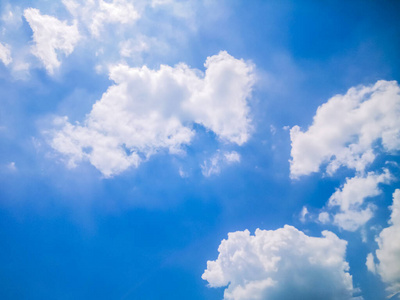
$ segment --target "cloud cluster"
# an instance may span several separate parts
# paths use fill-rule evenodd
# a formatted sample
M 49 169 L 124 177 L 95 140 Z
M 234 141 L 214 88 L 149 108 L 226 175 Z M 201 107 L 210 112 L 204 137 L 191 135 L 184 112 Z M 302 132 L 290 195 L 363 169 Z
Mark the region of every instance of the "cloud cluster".
M 294 126 L 290 132 L 292 144 L 290 167 L 290 173 L 293 178 L 319 171 L 324 165 L 328 175 L 332 175 L 336 170 L 342 166 L 355 170 L 355 176 L 347 179 L 343 186 L 330 197 L 327 207 L 323 209 L 318 218 L 319 222 L 325 224 L 330 222 L 331 218 L 328 212 L 333 212 L 333 223 L 342 229 L 350 231 L 356 231 L 374 216 L 375 205 L 367 200 L 382 193 L 378 185 L 390 183 L 393 179 L 388 170 L 384 169 L 383 173 L 373 172 L 366 172 L 367 167 L 371 164 L 380 153 L 394 153 L 400 150 L 400 87 L 396 81 L 387 81 L 381 80 L 370 86 L 353 87 L 344 95 L 336 95 L 318 108 L 311 126 L 305 131 L 301 131 L 299 126 Z
M 61 64 L 58 58 L 57 52 L 63 53 L 67 56 L 71 54 L 81 37 L 80 36 L 76 22 L 69 26 L 66 21 L 61 21 L 54 17 L 46 15 L 42 15 L 38 9 L 30 8 L 24 11 L 24 16 L 33 31 L 33 39 L 35 44 L 32 48 L 32 54 L 41 60 L 47 71 L 51 74 L 54 72 L 54 69 L 58 68 Z
M 387 81 L 381 80 L 370 86 L 362 86 L 349 89 L 345 95 L 336 95 L 318 108 L 312 124 L 306 131 L 301 131 L 300 126 L 295 126 L 291 129 L 290 134 L 292 143 L 290 171 L 293 178 L 319 171 L 321 165 L 327 164 L 327 173 L 332 175 L 339 167 L 344 166 L 362 172 L 376 157 L 376 144 L 380 143 L 384 151 L 390 152 L 400 150 L 400 89 L 397 81 Z
M 345 255 L 347 242 L 339 239 L 336 235 L 328 231 L 322 233 L 323 237 L 310 237 L 293 227 L 287 225 L 280 229 L 270 231 L 257 229 L 253 237 L 248 230 L 229 233 L 227 240 L 223 240 L 218 248 L 219 254 L 217 261 L 207 261 L 207 268 L 201 278 L 208 281 L 210 287 L 221 287 L 228 286 L 224 293 L 224 299 L 241 300 L 256 300 L 267 299 L 272 300 L 295 299 L 353 299 L 353 293 L 357 291 L 353 288 L 352 277 L 349 273 L 349 267 L 345 259 Z
M 100 34 L 105 24 L 130 24 L 136 21 L 141 16 L 133 5 L 133 4 L 125 0 L 115 0 L 111 1 L 97 0 L 61 0 L 70 13 L 77 19 L 81 20 L 82 23 L 86 25 L 92 35 L 96 37 L 100 37 Z
M 13 63 L 10 68 L 15 78 L 22 79 L 28 78 L 30 67 L 44 66 L 51 76 L 61 65 L 62 55 L 67 56 L 71 54 L 79 41 L 81 49 L 80 55 L 91 55 L 96 65 L 96 71 L 101 72 L 117 61 L 128 61 L 132 64 L 141 65 L 145 59 L 148 64 L 157 57 L 167 58 L 186 42 L 187 37 L 195 33 L 197 28 L 207 20 L 214 19 L 224 11 L 224 4 L 207 1 L 181 1 L 169 0 L 165 1 L 129 0 L 62 0 L 44 4 L 36 3 L 36 8 L 23 7 L 7 4 L 4 8 L 4 12 L 0 17 L 4 27 L 2 32 L 4 42 L 8 43 L 13 50 Z M 29 24 L 33 32 L 33 48 L 21 40 L 26 38 L 26 32 L 23 28 L 22 24 L 23 15 Z M 7 48 L 0 50 L 0 60 L 9 65 Z M 40 60 L 41 64 L 32 63 L 32 54 Z M 43 14 L 44 9 L 49 15 Z
M 346 183 L 331 196 L 328 203 L 328 208 L 331 209 L 338 208 L 339 212 L 333 215 L 333 223 L 344 230 L 354 231 L 364 224 L 372 218 L 375 207 L 372 203 L 366 203 L 366 199 L 380 195 L 383 191 L 379 188 L 379 184 L 389 184 L 393 179 L 388 170 L 385 168 L 383 174 L 377 174 L 373 172 L 370 172 L 363 176 L 361 175 L 356 175 L 355 177 L 346 179 Z M 326 220 L 326 217 L 321 216 L 321 220 Z
M 159 70 L 150 70 L 146 66 L 139 68 L 131 68 L 125 65 L 116 65 L 110 69 L 110 79 L 115 82 L 93 106 L 92 110 L 87 116 L 83 124 L 70 124 L 66 118 L 58 118 L 56 122 L 60 129 L 51 132 L 51 146 L 66 157 L 70 166 L 86 159 L 107 177 L 117 174 L 132 166 L 137 166 L 153 154 L 165 148 L 171 153 L 180 153 L 184 145 L 189 144 L 195 133 L 191 126 L 194 122 L 202 125 L 216 134 L 220 140 L 241 145 L 248 140 L 250 133 L 250 121 L 248 103 L 254 81 L 252 65 L 231 56 L 223 51 L 218 54 L 207 58 L 205 65 L 206 69 L 204 74 L 183 64 L 173 67 L 162 65 Z
M 387 290 L 392 294 L 390 295 L 400 294 L 400 189 L 397 189 L 393 195 L 393 205 L 389 208 L 392 210 L 389 222 L 390 226 L 382 230 L 382 231 L 377 238 L 377 242 L 379 247 L 375 254 L 377 259 L 379 261 L 376 265 L 374 262 L 374 256 L 371 252 L 368 256 L 366 264 L 369 270 L 375 273 L 376 272 L 380 275 L 382 279 L 388 286 Z

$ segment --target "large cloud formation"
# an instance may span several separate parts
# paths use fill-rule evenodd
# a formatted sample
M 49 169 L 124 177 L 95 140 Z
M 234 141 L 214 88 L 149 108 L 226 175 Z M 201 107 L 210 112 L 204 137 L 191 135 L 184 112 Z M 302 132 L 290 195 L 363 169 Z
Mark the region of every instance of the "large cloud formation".
M 386 284 L 388 284 L 388 290 L 392 296 L 396 294 L 400 295 L 400 189 L 397 189 L 393 195 L 393 204 L 390 208 L 392 211 L 389 222 L 390 226 L 382 230 L 382 231 L 377 238 L 379 248 L 376 252 L 376 258 L 380 261 L 376 265 L 374 262 L 374 257 L 372 253 L 368 255 L 367 262 L 367 266 L 370 271 L 378 273 Z
M 83 160 L 87 160 L 107 177 L 117 174 L 132 166 L 137 166 L 156 152 L 163 149 L 168 149 L 170 153 L 182 152 L 182 146 L 189 144 L 195 133 L 191 126 L 194 122 L 202 125 L 216 134 L 218 138 L 224 141 L 241 145 L 248 140 L 251 130 L 248 103 L 254 81 L 253 66 L 245 61 L 236 59 L 224 51 L 207 58 L 205 65 L 206 69 L 205 74 L 182 63 L 174 67 L 162 65 L 159 70 L 150 70 L 146 66 L 139 68 L 131 68 L 125 65 L 118 65 L 111 68 L 109 78 L 115 82 L 94 105 L 83 124 L 70 124 L 66 117 L 58 118 L 56 122 L 59 128 L 51 133 L 51 146 L 67 157 L 69 165 L 73 166 Z
M 54 70 L 59 67 L 61 63 L 57 56 L 57 51 L 63 53 L 67 56 L 72 53 L 77 43 L 81 39 L 76 22 L 69 26 L 66 21 L 61 21 L 54 17 L 46 15 L 42 15 L 38 9 L 30 8 L 24 11 L 24 16 L 33 31 L 33 39 L 35 44 L 32 48 L 32 54 L 41 60 L 47 71 L 51 74 L 53 74 Z
M 265 299 L 272 300 L 295 299 L 335 299 L 340 300 L 353 299 L 353 293 L 357 291 L 353 288 L 352 277 L 349 273 L 349 267 L 345 259 L 345 255 L 347 242 L 338 238 L 334 233 L 327 231 L 322 232 L 323 237 L 310 237 L 293 227 L 287 225 L 280 229 L 270 231 L 257 229 L 253 237 L 248 230 L 229 233 L 227 240 L 223 240 L 218 248 L 219 254 L 217 261 L 207 261 L 207 268 L 202 276 L 203 279 L 208 281 L 211 287 L 223 287 L 229 285 L 224 292 L 224 299 L 241 300 L 258 300 Z
M 341 165 L 362 172 L 376 158 L 375 143 L 380 142 L 383 150 L 388 152 L 400 150 L 400 89 L 397 81 L 387 81 L 381 80 L 370 86 L 362 86 L 349 89 L 345 95 L 336 95 L 327 102 L 319 107 L 312 124 L 306 131 L 301 131 L 299 126 L 295 126 L 291 129 L 290 134 L 292 143 L 290 172 L 293 178 L 319 171 L 322 164 L 327 164 L 327 173 L 332 175 Z

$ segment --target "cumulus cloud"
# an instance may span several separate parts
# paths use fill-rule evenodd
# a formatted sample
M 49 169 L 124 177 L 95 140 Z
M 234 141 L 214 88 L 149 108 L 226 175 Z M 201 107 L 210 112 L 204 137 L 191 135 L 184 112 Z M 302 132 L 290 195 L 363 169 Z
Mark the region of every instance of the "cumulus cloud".
M 218 152 L 208 160 L 204 161 L 205 162 L 201 165 L 202 173 L 205 177 L 208 177 L 215 174 L 219 174 L 221 170 L 221 165 L 226 164 L 231 164 L 236 162 L 240 162 L 240 155 L 235 151 L 231 151 L 233 152 Z
M 153 154 L 165 148 L 171 153 L 183 152 L 183 146 L 189 144 L 195 133 L 191 126 L 195 122 L 214 132 L 223 141 L 242 145 L 250 136 L 250 121 L 247 101 L 250 96 L 253 83 L 252 65 L 242 60 L 236 59 L 223 51 L 217 55 L 207 58 L 205 74 L 182 63 L 174 67 L 162 65 L 159 70 L 150 70 L 145 66 L 141 68 L 131 68 L 125 65 L 116 65 L 110 69 L 110 79 L 115 82 L 94 105 L 83 124 L 71 124 L 66 117 L 56 119 L 58 129 L 51 132 L 50 145 L 66 157 L 69 165 L 73 166 L 80 161 L 87 160 L 106 176 L 117 174 L 132 166 L 137 166 Z M 229 161 L 234 161 L 238 157 L 232 153 L 225 158 Z
M 370 172 L 365 175 L 356 175 L 355 177 L 346 179 L 346 183 L 331 196 L 328 203 L 328 208 L 333 209 L 338 208 L 338 212 L 334 214 L 333 219 L 334 224 L 345 230 L 354 231 L 371 219 L 373 215 L 374 207 L 373 203 L 366 203 L 366 199 L 380 195 L 383 191 L 379 188 L 379 184 L 389 184 L 393 179 L 387 168 L 383 170 L 385 171 L 381 174 Z
M 400 150 L 400 89 L 397 81 L 387 81 L 381 80 L 370 86 L 353 87 L 344 95 L 336 95 L 318 108 L 312 124 L 306 131 L 302 131 L 299 126 L 295 126 L 291 129 L 290 134 L 292 143 L 290 171 L 293 178 L 319 171 L 321 165 L 327 164 L 327 173 L 332 175 L 341 165 L 362 173 L 368 165 L 375 160 L 377 153 L 375 145 L 380 142 L 382 151 L 392 152 Z
M 80 35 L 77 27 L 77 23 L 75 21 L 72 25 L 68 25 L 66 21 L 61 21 L 54 17 L 46 15 L 42 15 L 38 9 L 30 8 L 24 11 L 24 16 L 33 31 L 33 39 L 35 44 L 32 48 L 32 54 L 41 60 L 47 71 L 51 74 L 54 72 L 54 69 L 58 68 L 61 64 L 58 58 L 57 52 L 63 53 L 67 56 L 72 53 L 77 43 L 80 39 Z
M 99 37 L 102 30 L 105 24 L 130 24 L 136 21 L 141 16 L 133 5 L 133 4 L 125 0 L 115 0 L 111 1 L 97 0 L 88 0 L 90 1 L 83 0 L 79 1 L 69 0 L 63 0 L 62 2 L 72 15 L 80 20 L 86 25 L 93 36 Z
M 389 208 L 392 210 L 389 222 L 390 226 L 382 230 L 378 237 L 376 239 L 379 247 L 375 254 L 378 261 L 377 265 L 374 262 L 374 257 L 372 253 L 369 254 L 367 258 L 366 264 L 369 270 L 380 275 L 383 281 L 388 285 L 387 289 L 391 296 L 400 293 L 400 189 L 397 189 L 393 195 L 393 205 Z
M 347 242 L 338 238 L 334 233 L 327 231 L 322 231 L 322 237 L 310 237 L 293 227 L 285 224 L 284 228 L 269 231 L 257 229 L 253 237 L 248 230 L 229 233 L 227 240 L 223 240 L 218 248 L 219 254 L 217 261 L 207 261 L 207 268 L 201 277 L 208 282 L 210 287 L 227 287 L 224 292 L 224 299 L 241 300 L 256 300 L 267 299 L 272 300 L 295 299 L 335 299 L 339 300 L 352 299 L 356 289 L 353 288 L 352 277 L 349 273 L 349 266 L 345 259 L 345 255 Z
M 11 52 L 11 48 L 8 44 L 4 44 L 0 43 L 0 59 L 4 64 L 4 65 L 8 66 L 12 61 Z

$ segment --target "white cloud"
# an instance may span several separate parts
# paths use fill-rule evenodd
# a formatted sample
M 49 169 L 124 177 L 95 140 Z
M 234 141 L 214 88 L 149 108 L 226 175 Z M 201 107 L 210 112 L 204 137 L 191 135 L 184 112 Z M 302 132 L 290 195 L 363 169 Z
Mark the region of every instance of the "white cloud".
M 11 48 L 8 44 L 4 44 L 0 43 L 0 59 L 4 64 L 4 65 L 8 66 L 12 61 L 11 52 Z
M 228 286 L 224 293 L 224 299 L 240 300 L 259 299 L 279 300 L 288 299 L 335 299 L 340 300 L 353 299 L 353 293 L 357 291 L 353 288 L 352 277 L 349 273 L 349 267 L 345 259 L 345 255 L 347 242 L 339 239 L 336 235 L 328 231 L 322 231 L 323 237 L 310 237 L 293 227 L 287 225 L 280 229 L 270 231 L 257 229 L 253 237 L 248 230 L 229 233 L 227 240 L 223 240 L 218 248 L 219 254 L 217 261 L 207 261 L 207 268 L 201 277 L 208 282 L 210 287 L 221 287 Z
M 197 89 L 189 101 L 182 103 L 185 109 L 194 116 L 194 121 L 205 126 L 214 132 L 222 139 L 242 145 L 248 140 L 250 132 L 249 108 L 246 101 L 251 93 L 254 82 L 253 72 L 253 66 L 244 62 L 243 60 L 237 60 L 224 51 L 218 54 L 207 58 L 205 65 L 206 69 L 205 77 L 202 81 L 202 87 Z
M 371 219 L 373 215 L 374 205 L 370 203 L 366 204 L 365 201 L 369 198 L 377 196 L 382 193 L 379 184 L 389 184 L 394 179 L 386 168 L 382 174 L 377 174 L 373 172 L 370 172 L 365 175 L 356 175 L 355 177 L 346 179 L 346 183 L 331 196 L 328 203 L 329 209 L 339 208 L 339 212 L 333 215 L 333 223 L 341 228 L 345 230 L 354 231 Z
M 345 95 L 336 95 L 327 102 L 319 107 L 314 117 L 313 124 L 305 131 L 301 131 L 300 126 L 295 126 L 291 129 L 290 134 L 292 143 L 290 172 L 293 178 L 319 171 L 321 165 L 327 163 L 327 173 L 332 175 L 341 165 L 363 173 L 367 165 L 374 161 L 376 155 L 375 142 L 381 142 L 383 150 L 388 152 L 400 150 L 400 88 L 396 81 L 381 81 L 372 86 L 362 86 L 349 89 Z
M 219 174 L 221 170 L 221 165 L 226 164 L 231 164 L 236 162 L 240 162 L 240 155 L 236 152 L 235 151 L 222 153 L 218 151 L 217 153 L 208 160 L 204 161 L 205 162 L 201 165 L 202 173 L 205 177 L 208 177 L 212 175 Z
M 76 18 L 80 19 L 86 25 L 93 36 L 100 37 L 100 34 L 105 24 L 132 24 L 141 16 L 133 5 L 133 4 L 125 0 L 115 0 L 111 1 L 97 0 L 90 0 L 88 1 L 84 0 L 80 1 L 68 0 L 63 0 L 62 2 L 72 15 Z
M 33 39 L 35 44 L 32 48 L 32 54 L 33 54 L 42 61 L 47 71 L 51 74 L 61 65 L 56 51 L 64 53 L 67 56 L 72 53 L 77 43 L 80 39 L 80 35 L 75 21 L 72 25 L 68 25 L 66 21 L 61 21 L 54 17 L 46 15 L 41 15 L 39 9 L 29 8 L 24 11 L 24 16 L 29 24 L 33 32 Z
M 51 146 L 67 157 L 69 165 L 73 166 L 83 160 L 87 160 L 106 176 L 117 174 L 132 166 L 137 166 L 153 154 L 163 149 L 168 149 L 170 153 L 182 152 L 182 146 L 189 144 L 194 134 L 191 123 L 196 122 L 211 130 L 222 140 L 240 145 L 248 140 L 250 133 L 250 122 L 247 100 L 250 96 L 253 82 L 252 66 L 242 60 L 235 59 L 226 52 L 221 52 L 217 55 L 207 58 L 205 74 L 182 64 L 173 67 L 162 65 L 159 70 L 151 70 L 146 67 L 138 68 L 130 68 L 125 65 L 118 65 L 111 68 L 109 78 L 115 82 L 94 105 L 83 124 L 70 124 L 66 118 L 57 119 L 59 129 L 51 132 Z M 225 160 L 237 160 L 239 156 L 231 153 Z
M 300 220 L 303 224 L 306 220 L 306 215 L 310 213 L 309 212 L 306 206 L 303 206 L 302 210 L 300 214 Z
M 387 291 L 393 295 L 400 293 L 400 189 L 397 189 L 393 195 L 393 204 L 390 208 L 392 211 L 389 222 L 390 226 L 382 230 L 378 237 L 376 239 L 379 247 L 376 251 L 376 257 L 379 261 L 375 266 L 374 262 L 374 258 L 372 254 L 368 255 L 366 264 L 369 270 L 380 275 L 382 279 L 388 286 Z

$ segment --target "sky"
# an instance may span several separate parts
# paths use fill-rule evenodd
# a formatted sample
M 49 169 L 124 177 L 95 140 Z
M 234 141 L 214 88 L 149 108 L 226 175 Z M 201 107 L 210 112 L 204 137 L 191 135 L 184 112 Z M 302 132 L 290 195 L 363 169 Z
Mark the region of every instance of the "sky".
M 400 299 L 400 35 L 400 3 L 396 1 L 370 1 L 108 0 L 12 1 L 0 0 L 0 299 L 225 299 L 229 300 L 346 299 L 362 300 Z

